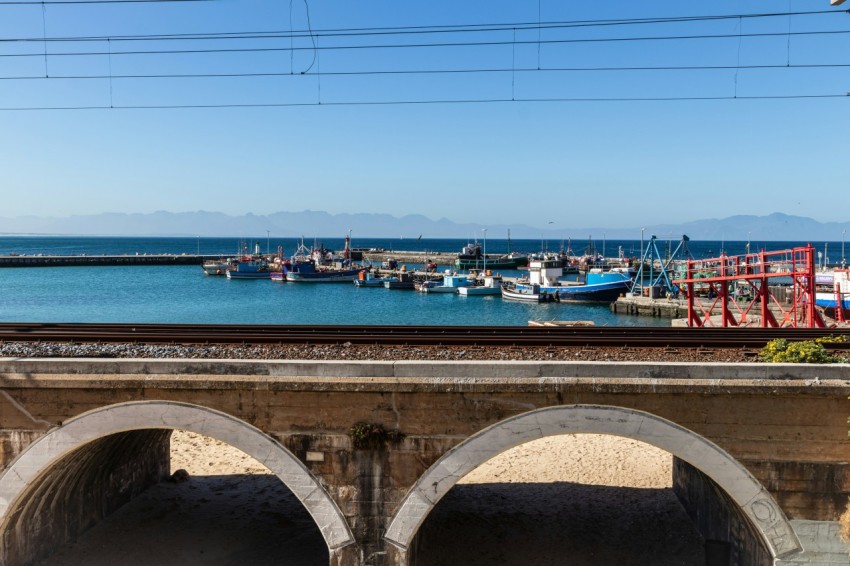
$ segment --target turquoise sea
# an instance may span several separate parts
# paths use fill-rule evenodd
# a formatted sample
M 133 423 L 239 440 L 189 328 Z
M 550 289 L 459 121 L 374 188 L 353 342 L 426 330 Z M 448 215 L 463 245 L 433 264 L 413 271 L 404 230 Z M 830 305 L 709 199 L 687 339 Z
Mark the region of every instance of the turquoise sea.
M 611 314 L 608 305 L 526 304 L 504 301 L 498 296 L 475 297 L 356 287 L 352 284 L 317 284 L 277 283 L 266 280 L 233 280 L 205 275 L 198 266 L 113 266 L 101 267 L 0 268 L 0 322 L 110 322 L 226 324 L 333 324 L 470 325 L 526 325 L 529 320 L 590 320 L 601 326 L 669 326 L 669 320 Z M 188 253 L 235 255 L 241 245 L 235 238 L 105 238 L 83 237 L 0 237 L 0 255 L 17 254 L 66 255 Z M 367 239 L 353 242 L 354 247 L 394 250 L 457 252 L 468 242 L 463 240 Z M 626 256 L 640 256 L 640 241 L 573 241 L 568 244 L 579 255 L 592 245 L 596 252 L 615 257 L 621 247 Z M 512 249 L 524 251 L 556 250 L 563 246 L 561 241 L 513 240 Z M 720 248 L 721 242 L 689 242 L 693 257 L 714 257 Z M 258 238 L 262 252 L 283 245 L 285 254 L 293 252 L 297 243 L 294 239 Z M 758 245 L 770 251 L 805 245 L 797 242 L 771 242 Z M 487 253 L 507 252 L 507 240 L 487 240 Z M 728 254 L 743 253 L 747 242 L 722 243 Z M 322 243 L 330 249 L 341 249 L 343 239 L 325 239 Z M 670 242 L 674 250 L 679 242 Z

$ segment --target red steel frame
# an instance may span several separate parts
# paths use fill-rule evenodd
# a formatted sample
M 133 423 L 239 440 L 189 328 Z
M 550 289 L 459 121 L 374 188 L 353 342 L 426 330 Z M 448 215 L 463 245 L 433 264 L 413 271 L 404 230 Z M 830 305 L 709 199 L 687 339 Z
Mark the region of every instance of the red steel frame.
M 720 326 L 725 327 L 747 324 L 751 311 L 757 310 L 761 327 L 797 327 L 822 328 L 826 326 L 815 306 L 815 248 L 810 245 L 789 250 L 770 252 L 763 251 L 739 256 L 722 255 L 718 258 L 687 261 L 686 278 L 672 281 L 685 291 L 688 303 L 688 327 L 716 326 L 712 316 L 720 316 Z M 791 279 L 792 300 L 790 304 L 783 304 L 773 296 L 769 288 L 770 280 L 780 278 Z M 752 290 L 751 299 L 742 309 L 729 289 L 737 285 L 745 284 Z M 698 286 L 707 288 L 710 304 L 704 304 L 695 291 Z M 782 316 L 778 320 L 775 311 Z

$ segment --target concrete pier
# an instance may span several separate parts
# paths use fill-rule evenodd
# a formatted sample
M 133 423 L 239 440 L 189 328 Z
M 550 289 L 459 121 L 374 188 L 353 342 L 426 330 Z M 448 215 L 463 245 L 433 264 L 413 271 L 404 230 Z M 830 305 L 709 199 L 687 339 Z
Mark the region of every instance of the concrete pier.
M 645 316 L 660 318 L 687 318 L 687 301 L 682 299 L 673 299 L 669 298 L 659 299 L 655 299 L 639 296 L 630 296 L 626 295 L 618 298 L 611 306 L 612 313 Z

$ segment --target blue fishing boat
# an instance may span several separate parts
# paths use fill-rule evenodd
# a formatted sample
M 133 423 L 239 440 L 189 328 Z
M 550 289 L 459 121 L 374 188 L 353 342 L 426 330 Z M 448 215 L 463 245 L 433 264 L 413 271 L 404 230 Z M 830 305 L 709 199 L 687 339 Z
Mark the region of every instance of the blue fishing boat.
M 563 274 L 563 264 L 559 259 L 530 259 L 528 281 L 524 283 L 517 282 L 516 288 L 521 291 L 525 286 L 538 286 L 541 293 L 546 293 L 552 296 L 556 302 L 575 302 L 608 303 L 616 301 L 619 296 L 629 291 L 633 282 L 628 268 L 613 268 L 607 271 L 597 268 L 592 269 L 587 272 L 584 282 L 562 280 Z

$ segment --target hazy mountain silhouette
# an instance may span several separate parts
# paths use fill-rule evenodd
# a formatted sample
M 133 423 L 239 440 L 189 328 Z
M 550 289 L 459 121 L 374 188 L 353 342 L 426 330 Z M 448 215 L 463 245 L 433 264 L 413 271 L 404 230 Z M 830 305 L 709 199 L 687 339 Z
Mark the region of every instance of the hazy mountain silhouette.
M 537 227 L 520 224 L 457 223 L 444 218 L 433 220 L 421 215 L 394 216 L 387 214 L 354 213 L 333 215 L 326 212 L 306 210 L 301 212 L 277 212 L 266 215 L 249 214 L 237 216 L 205 211 L 175 213 L 163 211 L 146 214 L 109 213 L 63 217 L 42 217 L 30 216 L 0 219 L 0 234 L 13 235 L 167 236 L 261 237 L 268 231 L 273 237 L 343 237 L 350 229 L 354 237 L 453 238 L 480 238 L 485 227 L 489 238 L 505 238 L 509 229 L 513 238 L 520 239 L 548 238 L 580 240 L 587 237 L 615 239 L 640 239 L 642 229 L 646 240 L 654 234 L 663 239 L 671 237 L 678 239 L 684 234 L 695 240 L 762 241 L 842 241 L 842 230 L 850 229 L 850 222 L 822 223 L 810 218 L 775 213 L 765 216 L 739 215 L 721 219 L 707 219 L 675 224 L 662 224 L 626 227 Z

